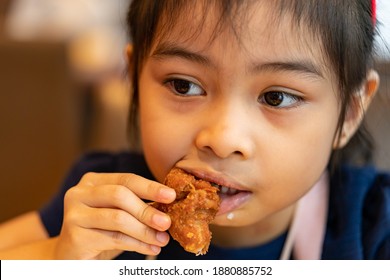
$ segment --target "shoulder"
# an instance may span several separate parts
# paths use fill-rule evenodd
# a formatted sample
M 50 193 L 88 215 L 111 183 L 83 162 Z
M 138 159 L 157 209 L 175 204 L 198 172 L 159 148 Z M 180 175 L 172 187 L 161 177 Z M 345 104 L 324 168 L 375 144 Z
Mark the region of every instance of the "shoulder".
M 345 248 L 341 258 L 354 258 L 373 259 L 390 258 L 390 174 L 387 172 L 382 172 L 371 166 L 365 167 L 343 166 L 332 175 L 331 180 L 327 237 L 335 247 L 334 248 L 335 252 L 340 252 L 340 248 Z
M 387 203 L 390 198 L 390 173 L 388 172 L 379 170 L 372 166 L 361 167 L 349 166 L 345 165 L 335 172 L 331 178 L 331 192 L 334 200 L 342 201 L 350 206 L 355 205 L 355 207 L 362 207 L 366 210 L 375 207 L 383 206 L 384 207 L 388 205 Z
M 366 194 L 362 208 L 363 218 L 363 226 L 362 230 L 363 234 L 363 243 L 367 251 L 368 258 L 390 259 L 390 173 L 377 173 L 369 189 Z

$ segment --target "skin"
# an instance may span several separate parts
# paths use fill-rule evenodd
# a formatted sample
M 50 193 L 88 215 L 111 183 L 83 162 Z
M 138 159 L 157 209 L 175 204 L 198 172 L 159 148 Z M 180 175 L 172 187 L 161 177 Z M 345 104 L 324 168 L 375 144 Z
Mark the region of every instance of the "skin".
M 281 19 L 278 25 L 269 23 L 270 11 L 266 5 L 252 9 L 252 16 L 241 25 L 246 30 L 237 38 L 228 27 L 223 29 L 213 41 L 208 40 L 215 24 L 214 17 L 207 17 L 203 31 L 197 36 L 184 36 L 179 30 L 184 26 L 190 30 L 197 27 L 197 22 L 180 19 L 168 35 L 157 40 L 143 65 L 139 80 L 140 96 L 140 121 L 142 145 L 149 166 L 158 182 L 148 180 L 133 174 L 103 174 L 87 173 L 80 182 L 66 193 L 63 226 L 59 237 L 49 238 L 36 212 L 19 217 L 0 226 L 0 249 L 0 259 L 111 259 L 124 250 L 136 251 L 148 255 L 157 255 L 170 238 L 166 232 L 171 222 L 167 215 L 149 206 L 142 199 L 166 203 L 172 202 L 176 197 L 173 190 L 161 184 L 171 168 L 177 166 L 201 178 L 239 190 L 234 196 L 224 196 L 220 212 L 213 223 L 213 242 L 222 246 L 233 247 L 257 245 L 275 237 L 288 228 L 296 201 L 309 190 L 325 171 L 332 149 L 342 147 L 354 133 L 377 88 L 379 79 L 375 72 L 371 71 L 361 89 L 361 106 L 354 108 L 347 118 L 339 147 L 335 139 L 339 109 L 337 81 L 326 66 L 317 41 L 307 35 L 305 30 L 293 29 L 288 17 Z M 268 104 L 265 97 L 274 91 L 283 93 L 283 102 L 277 107 Z M 132 51 L 130 45 L 127 50 L 131 62 Z M 27 234 L 25 227 L 32 228 Z
M 169 35 L 157 42 L 143 68 L 140 80 L 140 123 L 143 149 L 150 168 L 160 183 L 173 166 L 178 166 L 202 178 L 217 180 L 250 193 L 243 202 L 237 202 L 237 207 L 216 217 L 214 224 L 213 242 L 229 246 L 244 246 L 259 244 L 276 236 L 288 227 L 295 202 L 310 189 L 325 170 L 333 147 L 339 113 L 339 104 L 336 80 L 322 64 L 323 59 L 317 42 L 299 31 L 291 30 L 289 19 L 282 19 L 277 27 L 269 23 L 267 18 L 268 10 L 266 6 L 257 7 L 254 16 L 244 23 L 247 32 L 237 40 L 229 29 L 225 30 L 210 43 L 209 39 L 215 26 L 212 17 L 208 17 L 204 31 L 196 38 L 183 37 L 178 28 L 171 31 Z M 284 101 L 277 107 L 269 105 L 263 100 L 268 93 L 277 91 L 283 93 Z M 192 88 L 180 95 L 177 89 L 180 82 L 171 79 L 185 80 Z M 292 63 L 299 64 L 299 70 L 285 65 Z M 192 27 L 190 21 L 176 26 Z M 226 219 L 229 213 L 234 216 L 232 220 Z

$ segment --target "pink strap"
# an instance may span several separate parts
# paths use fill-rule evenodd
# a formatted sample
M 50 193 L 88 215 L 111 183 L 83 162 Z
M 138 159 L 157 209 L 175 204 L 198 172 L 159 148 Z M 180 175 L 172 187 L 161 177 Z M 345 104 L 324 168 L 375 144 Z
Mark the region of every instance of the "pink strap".
M 328 173 L 324 171 L 324 173 L 310 191 L 299 200 L 296 207 L 295 213 L 289 232 L 285 245 L 282 252 L 281 259 L 290 259 L 292 249 L 295 259 L 312 260 L 319 259 L 321 258 L 322 248 L 324 238 L 328 207 L 328 192 L 329 186 L 328 177 Z

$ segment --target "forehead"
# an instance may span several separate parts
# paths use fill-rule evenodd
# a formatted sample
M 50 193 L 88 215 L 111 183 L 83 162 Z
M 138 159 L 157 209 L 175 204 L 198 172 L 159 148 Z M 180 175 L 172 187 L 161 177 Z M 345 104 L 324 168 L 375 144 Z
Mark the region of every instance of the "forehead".
M 323 51 L 323 45 L 318 35 L 302 20 L 297 21 L 292 14 L 277 8 L 274 1 L 235 1 L 233 5 L 228 7 L 223 6 L 224 1 L 184 1 L 181 6 L 165 11 L 159 23 L 157 35 L 151 49 L 151 53 L 160 46 L 175 43 L 198 52 L 206 50 L 219 43 L 223 48 L 234 47 L 245 53 L 246 56 L 262 60 L 273 59 L 298 59 L 302 58 L 311 60 L 322 69 L 323 73 L 332 73 L 327 60 Z

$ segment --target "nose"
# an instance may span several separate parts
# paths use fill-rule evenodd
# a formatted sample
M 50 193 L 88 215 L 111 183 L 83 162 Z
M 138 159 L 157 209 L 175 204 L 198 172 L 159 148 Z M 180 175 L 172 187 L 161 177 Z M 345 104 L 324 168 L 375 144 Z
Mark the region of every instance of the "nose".
M 247 159 L 251 157 L 254 151 L 254 143 L 252 137 L 251 129 L 250 120 L 248 112 L 238 106 L 230 106 L 223 104 L 210 108 L 209 112 L 204 119 L 202 127 L 196 137 L 195 142 L 197 149 L 205 153 L 212 153 L 218 157 L 223 159 L 234 156 L 238 157 L 241 159 Z

